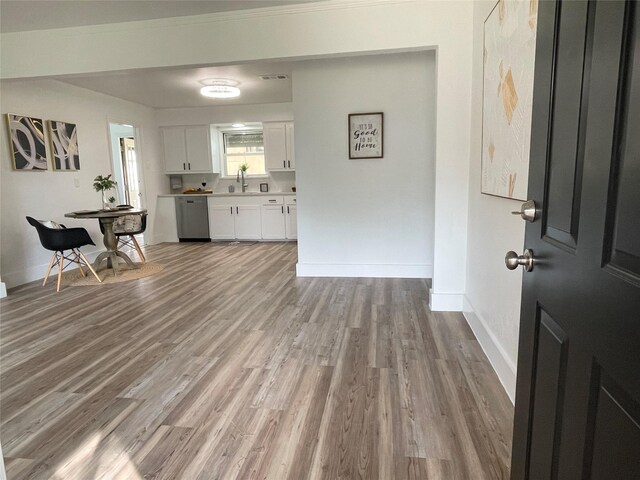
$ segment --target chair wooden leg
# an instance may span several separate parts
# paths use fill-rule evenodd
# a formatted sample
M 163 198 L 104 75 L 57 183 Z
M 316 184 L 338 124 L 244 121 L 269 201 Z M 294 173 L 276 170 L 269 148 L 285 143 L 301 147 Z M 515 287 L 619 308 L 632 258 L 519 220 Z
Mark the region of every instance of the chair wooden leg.
M 135 248 L 137 251 L 143 263 L 146 263 L 146 259 L 142 251 L 140 246 L 137 241 L 134 235 L 131 235 L 131 238 L 133 241 Z
M 98 281 L 100 283 L 102 283 L 102 281 L 86 258 L 82 252 L 78 250 L 78 253 L 85 264 Z
M 75 257 L 75 258 L 74 262 L 77 263 L 79 269 L 83 277 L 86 277 L 86 274 L 83 268 L 82 267 L 82 262 L 76 250 L 71 251 L 74 253 Z
M 63 265 L 64 257 L 61 253 L 58 264 L 59 265 L 59 269 L 57 281 L 57 292 L 59 292 L 61 283 L 62 274 L 63 270 Z
M 44 278 L 43 285 L 41 286 L 45 286 L 47 282 L 49 276 L 53 266 L 55 262 L 57 257 L 56 253 L 54 253 L 50 261 L 46 274 Z

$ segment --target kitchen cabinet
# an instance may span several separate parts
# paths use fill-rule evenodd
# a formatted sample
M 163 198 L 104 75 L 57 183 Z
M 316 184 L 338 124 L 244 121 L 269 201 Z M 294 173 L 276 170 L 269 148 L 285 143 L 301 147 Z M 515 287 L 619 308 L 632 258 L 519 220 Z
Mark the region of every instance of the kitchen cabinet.
M 297 239 L 297 210 L 296 197 L 292 198 L 287 198 L 285 208 L 285 238 L 293 240 L 293 239 Z
M 233 215 L 233 205 L 212 205 L 210 201 L 208 210 L 209 214 L 210 236 L 212 240 L 233 240 L 236 238 L 235 229 L 235 219 Z
M 165 167 L 165 171 L 169 173 L 180 172 L 184 172 L 187 160 L 186 157 L 186 142 L 183 128 L 167 128 L 162 130 L 162 136 L 164 149 Z
M 236 239 L 243 240 L 257 240 L 261 239 L 261 211 L 259 205 L 239 205 L 235 207 L 235 221 Z
M 285 238 L 285 209 L 282 195 L 281 196 L 265 197 L 262 207 L 262 238 L 266 240 L 281 240 Z
M 267 171 L 291 171 L 295 170 L 294 131 L 294 127 L 293 122 L 263 122 L 263 135 L 265 158 L 265 163 Z
M 164 151 L 165 165 L 165 172 L 174 174 L 203 173 L 219 173 L 219 167 L 214 164 L 212 153 L 212 144 L 210 126 L 169 127 L 161 128 Z
M 260 240 L 262 237 L 261 214 L 261 207 L 257 200 L 249 197 L 209 197 L 209 221 L 211 238 L 214 240 Z
M 289 169 L 295 170 L 295 160 L 294 137 L 294 126 L 293 122 L 285 122 L 286 146 L 287 164 Z

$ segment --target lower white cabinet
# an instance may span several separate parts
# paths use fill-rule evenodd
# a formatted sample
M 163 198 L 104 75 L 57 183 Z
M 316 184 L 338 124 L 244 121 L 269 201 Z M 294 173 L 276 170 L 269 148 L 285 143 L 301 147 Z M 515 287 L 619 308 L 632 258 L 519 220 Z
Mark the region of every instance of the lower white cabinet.
M 261 231 L 261 214 L 260 205 L 237 205 L 235 208 L 235 227 L 236 239 L 243 240 L 258 240 L 262 238 Z
M 297 205 L 295 204 L 285 205 L 286 212 L 285 213 L 285 239 L 297 239 Z
M 266 240 L 280 240 L 286 238 L 285 225 L 285 206 L 281 204 L 279 205 L 262 205 L 262 238 Z
M 212 240 L 233 240 L 236 238 L 235 227 L 235 219 L 232 205 L 212 205 L 212 201 L 209 201 L 208 210 L 209 208 L 209 217 L 210 235 Z
M 261 218 L 261 207 L 257 200 L 250 197 L 209 197 L 208 201 L 210 233 L 212 240 L 260 240 L 262 237 Z

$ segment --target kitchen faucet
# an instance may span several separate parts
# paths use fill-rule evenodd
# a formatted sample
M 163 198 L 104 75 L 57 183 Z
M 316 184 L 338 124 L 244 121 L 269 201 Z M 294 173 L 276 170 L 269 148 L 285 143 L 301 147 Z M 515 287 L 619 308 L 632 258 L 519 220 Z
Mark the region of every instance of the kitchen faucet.
M 245 171 L 241 168 L 237 171 L 236 182 L 240 182 L 240 175 L 242 178 L 242 191 L 243 193 L 246 192 L 246 187 L 248 187 L 248 184 L 245 183 Z

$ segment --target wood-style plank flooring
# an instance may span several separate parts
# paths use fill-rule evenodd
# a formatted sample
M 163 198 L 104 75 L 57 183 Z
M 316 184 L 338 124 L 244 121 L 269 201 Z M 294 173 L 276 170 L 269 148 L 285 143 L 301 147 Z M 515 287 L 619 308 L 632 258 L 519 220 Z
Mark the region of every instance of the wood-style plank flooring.
M 475 480 L 508 478 L 513 408 L 461 314 L 429 312 L 427 280 L 295 278 L 296 244 L 268 243 L 253 245 L 201 244 L 164 244 L 146 248 L 147 260 L 162 262 L 166 269 L 155 276 L 121 284 L 64 288 L 56 295 L 54 281 L 43 288 L 38 282 L 20 287 L 1 301 L 0 436 L 9 480 L 26 479 L 277 479 L 446 479 Z

